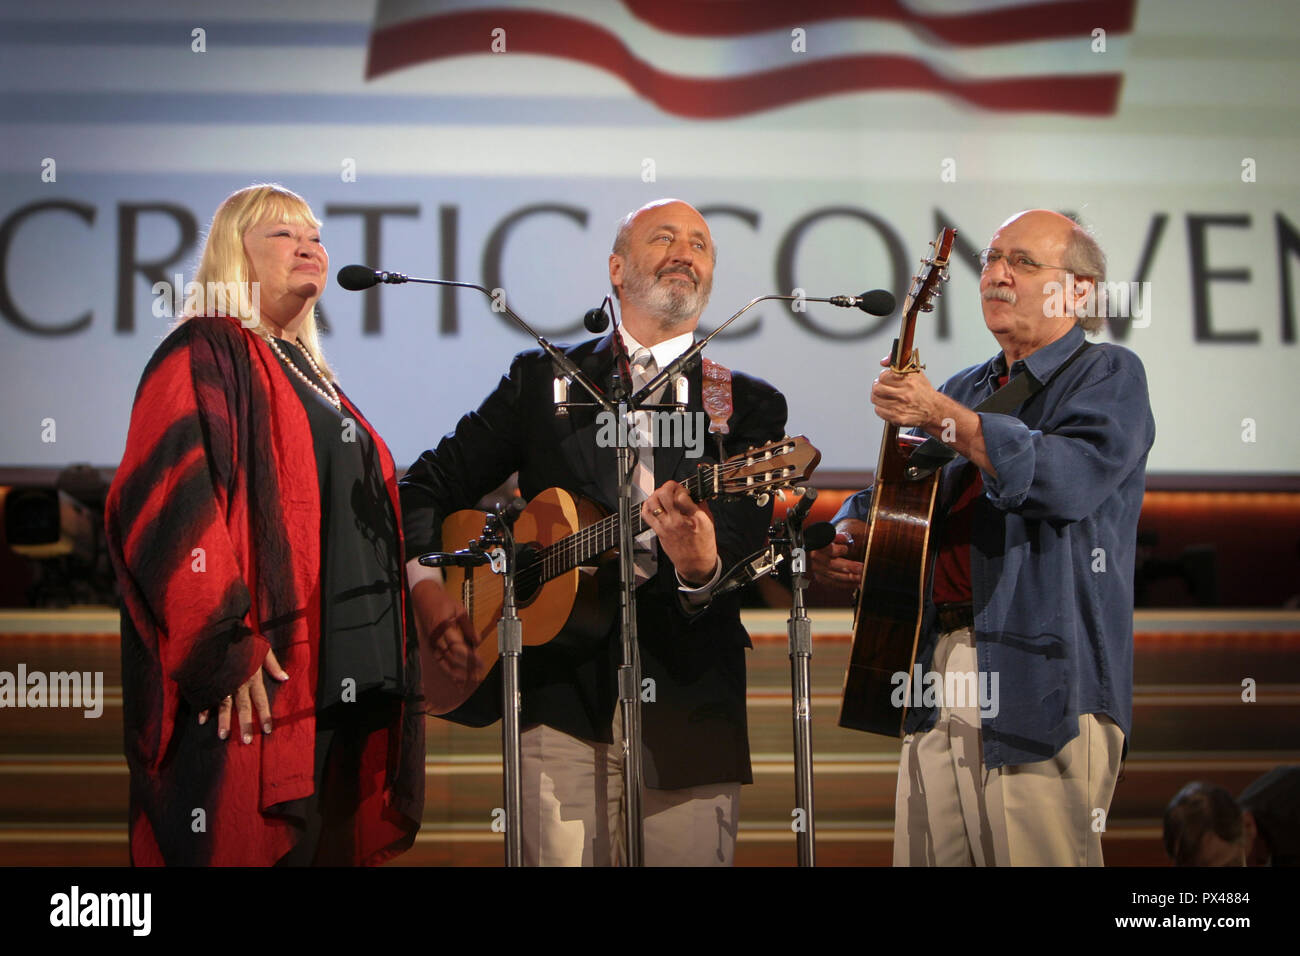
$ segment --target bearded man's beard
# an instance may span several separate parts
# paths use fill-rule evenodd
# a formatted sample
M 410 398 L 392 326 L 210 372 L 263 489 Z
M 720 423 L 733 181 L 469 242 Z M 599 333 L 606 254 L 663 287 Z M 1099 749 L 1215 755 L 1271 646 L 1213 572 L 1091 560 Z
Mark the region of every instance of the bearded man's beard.
M 673 280 L 660 281 L 657 275 L 633 270 L 627 270 L 621 292 L 624 299 L 632 301 L 659 320 L 661 328 L 670 329 L 700 315 L 708 303 L 711 291 L 711 279 L 694 287 L 684 286 Z

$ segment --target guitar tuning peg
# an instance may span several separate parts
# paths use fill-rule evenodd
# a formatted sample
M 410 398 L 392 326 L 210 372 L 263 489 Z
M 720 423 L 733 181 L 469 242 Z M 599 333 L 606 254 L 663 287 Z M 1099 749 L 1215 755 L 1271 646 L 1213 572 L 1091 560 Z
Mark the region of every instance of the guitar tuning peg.
M 755 498 L 756 504 L 760 507 L 765 507 L 771 499 L 771 495 L 765 492 Z

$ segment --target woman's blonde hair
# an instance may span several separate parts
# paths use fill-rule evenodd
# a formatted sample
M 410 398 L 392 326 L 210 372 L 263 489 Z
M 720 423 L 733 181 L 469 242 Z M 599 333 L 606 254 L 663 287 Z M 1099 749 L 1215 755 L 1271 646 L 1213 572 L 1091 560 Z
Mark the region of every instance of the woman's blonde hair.
M 319 228 L 320 224 L 305 199 L 286 188 L 272 182 L 248 186 L 233 193 L 223 201 L 214 214 L 193 282 L 188 286 L 185 306 L 177 324 L 198 315 L 212 314 L 216 311 L 239 318 L 264 337 L 270 334 L 258 314 L 258 299 L 250 285 L 250 270 L 243 244 L 244 233 L 257 224 L 269 221 Z M 314 306 L 296 334 L 330 382 L 336 380 L 320 348 Z M 221 301 L 222 309 L 216 310 L 216 301 Z

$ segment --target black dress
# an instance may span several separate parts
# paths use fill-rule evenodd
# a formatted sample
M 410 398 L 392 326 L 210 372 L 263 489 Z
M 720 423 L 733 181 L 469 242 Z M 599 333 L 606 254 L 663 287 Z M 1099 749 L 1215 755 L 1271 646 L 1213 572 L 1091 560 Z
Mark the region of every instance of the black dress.
M 338 409 L 285 366 L 283 370 L 302 401 L 312 433 L 321 501 L 321 632 L 316 707 L 315 791 L 311 797 L 282 804 L 278 812 L 302 824 L 304 835 L 278 866 L 327 864 L 341 857 L 348 835 L 344 826 L 332 827 L 333 807 L 356 806 L 358 794 L 336 792 L 339 786 L 356 787 L 361 750 L 368 733 L 391 722 L 393 710 L 401 706 L 403 679 L 402 583 L 397 520 L 386 491 L 379 456 L 368 432 L 352 418 L 347 408 Z M 325 388 L 299 345 L 277 339 L 278 351 L 310 380 Z

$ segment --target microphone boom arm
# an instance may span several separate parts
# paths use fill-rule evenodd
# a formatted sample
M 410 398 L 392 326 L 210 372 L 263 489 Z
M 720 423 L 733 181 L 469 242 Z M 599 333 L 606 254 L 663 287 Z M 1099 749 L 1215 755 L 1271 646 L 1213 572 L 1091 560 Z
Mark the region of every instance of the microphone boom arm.
M 819 302 L 832 304 L 841 307 L 862 307 L 865 296 L 843 296 L 819 297 L 767 294 L 752 299 L 717 328 L 702 339 L 696 342 L 676 359 L 663 369 L 633 397 L 633 404 L 638 407 L 665 382 L 682 373 L 712 339 L 756 304 L 769 300 Z M 890 311 L 893 312 L 893 301 L 890 295 Z
M 565 354 L 549 342 L 508 306 L 504 299 L 499 300 L 486 287 L 473 283 L 453 280 L 416 278 L 397 273 L 377 271 L 376 275 L 379 282 L 394 284 L 410 282 L 471 289 L 479 291 L 499 305 L 503 312 L 508 316 L 527 334 L 532 337 L 561 370 L 566 377 L 582 386 L 592 398 L 602 409 L 616 414 L 617 410 L 607 396 L 593 383 L 582 372 Z

